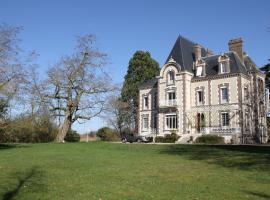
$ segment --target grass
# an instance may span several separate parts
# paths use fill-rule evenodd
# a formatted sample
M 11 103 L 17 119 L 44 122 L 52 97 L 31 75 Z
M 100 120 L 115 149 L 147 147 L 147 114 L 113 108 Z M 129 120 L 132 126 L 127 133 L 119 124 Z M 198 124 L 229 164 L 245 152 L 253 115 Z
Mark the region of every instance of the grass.
M 244 146 L 170 145 L 121 144 L 97 142 L 89 142 L 91 143 L 57 144 L 2 145 L 0 145 L 0 199 L 6 200 L 13 199 L 76 199 L 111 200 L 163 199 L 167 200 L 192 199 L 205 199 L 209 200 L 226 199 L 270 199 L 270 146 Z

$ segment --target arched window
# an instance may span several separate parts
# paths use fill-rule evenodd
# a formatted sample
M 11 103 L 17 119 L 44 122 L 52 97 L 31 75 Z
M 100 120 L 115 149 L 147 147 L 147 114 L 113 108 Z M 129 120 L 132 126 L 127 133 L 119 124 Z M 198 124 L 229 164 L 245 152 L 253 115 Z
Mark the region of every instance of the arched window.
M 173 71 L 169 71 L 167 75 L 167 81 L 168 85 L 173 84 L 174 84 L 175 79 L 175 75 Z

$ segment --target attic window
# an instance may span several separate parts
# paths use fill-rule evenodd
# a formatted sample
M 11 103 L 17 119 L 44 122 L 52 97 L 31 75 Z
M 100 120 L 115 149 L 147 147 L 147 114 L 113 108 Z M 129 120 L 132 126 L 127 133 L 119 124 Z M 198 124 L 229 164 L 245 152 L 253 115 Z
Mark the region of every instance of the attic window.
M 222 55 L 218 58 L 219 66 L 219 73 L 222 74 L 228 73 L 230 72 L 230 68 L 229 63 L 230 65 L 229 58 L 227 55 L 224 54 Z
M 203 67 L 202 66 L 198 66 L 196 70 L 196 76 L 200 77 L 201 75 L 202 77 L 202 71 Z
M 220 63 L 220 73 L 222 74 L 230 72 L 229 71 L 228 66 L 228 62 L 227 61 L 223 61 L 221 62 Z

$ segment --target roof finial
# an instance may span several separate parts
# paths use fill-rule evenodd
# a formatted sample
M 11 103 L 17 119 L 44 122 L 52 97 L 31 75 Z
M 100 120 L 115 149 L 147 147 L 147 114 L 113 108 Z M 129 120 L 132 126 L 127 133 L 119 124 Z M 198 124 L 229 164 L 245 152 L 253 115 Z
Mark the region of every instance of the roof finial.
M 172 56 L 172 54 L 168 62 L 171 63 L 175 63 L 175 61 Z

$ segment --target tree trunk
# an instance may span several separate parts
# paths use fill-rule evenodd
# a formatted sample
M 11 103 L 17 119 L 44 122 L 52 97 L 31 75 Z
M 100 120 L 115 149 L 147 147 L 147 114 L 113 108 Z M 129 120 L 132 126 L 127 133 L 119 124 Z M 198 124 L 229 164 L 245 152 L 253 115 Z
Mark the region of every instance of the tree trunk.
M 64 142 L 64 139 L 67 133 L 71 127 L 72 121 L 71 123 L 71 118 L 69 115 L 65 117 L 63 124 L 61 124 L 61 127 L 60 125 L 57 137 L 57 142 Z

